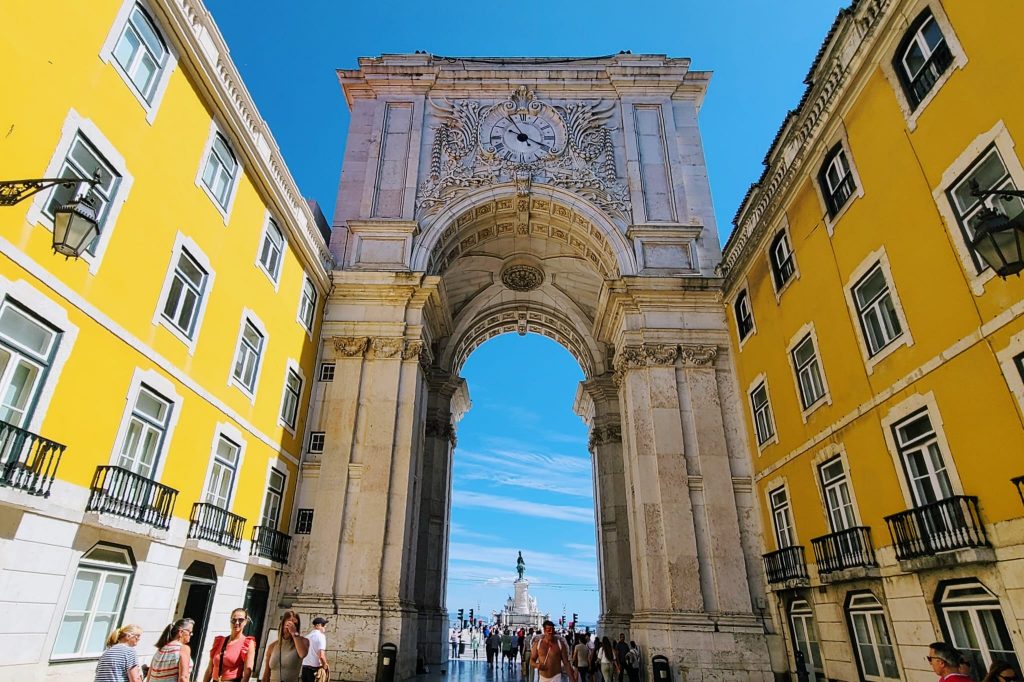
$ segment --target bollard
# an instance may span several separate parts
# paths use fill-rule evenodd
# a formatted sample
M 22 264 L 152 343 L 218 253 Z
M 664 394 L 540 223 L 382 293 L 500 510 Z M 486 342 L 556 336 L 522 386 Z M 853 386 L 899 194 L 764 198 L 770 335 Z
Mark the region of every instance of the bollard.
M 802 651 L 797 648 L 794 654 L 797 679 L 801 682 L 809 682 L 810 677 L 806 666 L 805 657 Z
M 397 646 L 392 643 L 385 643 L 380 647 L 376 677 L 376 682 L 394 682 L 397 664 Z
M 655 655 L 651 657 L 652 665 L 652 682 L 671 682 L 671 673 L 668 658 L 663 655 Z

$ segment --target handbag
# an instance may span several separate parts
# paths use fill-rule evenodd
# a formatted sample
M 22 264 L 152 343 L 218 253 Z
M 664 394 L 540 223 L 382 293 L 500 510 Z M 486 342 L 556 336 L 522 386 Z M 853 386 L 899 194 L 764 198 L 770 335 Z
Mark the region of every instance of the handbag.
M 315 682 L 329 682 L 329 673 L 325 667 L 321 667 L 316 670 L 315 677 Z

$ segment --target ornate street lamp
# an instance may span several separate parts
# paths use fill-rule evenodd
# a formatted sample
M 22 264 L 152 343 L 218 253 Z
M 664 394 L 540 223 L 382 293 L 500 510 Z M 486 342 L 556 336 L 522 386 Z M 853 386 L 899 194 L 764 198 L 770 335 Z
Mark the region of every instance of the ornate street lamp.
M 68 257 L 79 257 L 98 234 L 99 230 L 94 198 L 91 191 L 100 181 L 99 170 L 92 179 L 73 178 L 51 178 L 5 181 L 0 181 L 0 206 L 12 206 L 40 192 L 58 185 L 68 188 L 76 188 L 71 200 L 55 208 L 52 246 L 54 251 Z
M 1024 212 L 1011 219 L 999 209 L 984 206 L 978 214 L 979 220 L 974 227 L 974 236 L 971 242 L 972 250 L 999 276 L 1004 279 L 1010 275 L 1019 275 L 1024 268 Z M 1008 202 L 1016 198 L 1024 198 L 1024 191 L 1004 189 L 982 190 L 975 181 L 971 183 L 971 194 L 978 198 L 995 195 Z

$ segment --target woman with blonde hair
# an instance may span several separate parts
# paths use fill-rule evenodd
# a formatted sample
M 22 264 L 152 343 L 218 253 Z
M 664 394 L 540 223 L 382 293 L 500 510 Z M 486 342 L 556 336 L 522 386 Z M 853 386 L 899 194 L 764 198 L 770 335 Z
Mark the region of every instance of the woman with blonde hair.
M 159 680 L 164 680 L 168 682 L 188 682 L 190 676 L 191 662 L 191 652 L 189 644 L 194 626 L 194 620 L 183 618 L 167 626 L 156 643 L 158 650 L 151 661 L 147 677 L 147 681 L 151 682 Z
M 279 628 L 279 639 L 269 645 L 265 658 L 264 674 L 260 679 L 264 682 L 299 682 L 301 676 L 302 660 L 309 651 L 309 640 L 300 634 L 301 628 L 301 622 L 299 614 L 291 610 L 283 612 Z
M 135 648 L 143 632 L 139 625 L 128 624 L 111 632 L 106 641 L 106 648 L 98 662 L 95 675 L 94 682 L 141 682 L 141 673 Z
M 204 677 L 204 682 L 237 682 L 249 682 L 254 665 L 256 648 L 256 641 L 254 637 L 245 635 L 244 630 L 249 621 L 247 611 L 243 608 L 235 608 L 230 615 L 230 631 L 228 636 L 220 635 L 215 638 L 210 653 L 210 663 L 207 667 Z

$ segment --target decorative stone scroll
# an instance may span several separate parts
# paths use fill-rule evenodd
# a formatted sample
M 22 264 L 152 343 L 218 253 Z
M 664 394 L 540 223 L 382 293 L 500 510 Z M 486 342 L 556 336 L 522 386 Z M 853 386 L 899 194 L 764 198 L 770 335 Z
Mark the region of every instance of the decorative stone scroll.
M 398 357 L 403 352 L 404 339 L 395 337 L 376 337 L 371 339 L 370 346 L 366 356 L 369 359 L 390 359 Z
M 718 354 L 718 348 L 714 346 L 705 346 L 695 345 L 693 346 L 685 345 L 681 347 L 681 356 L 684 366 L 712 366 Z
M 447 437 L 453 448 L 457 443 L 456 430 L 452 423 L 448 420 L 441 418 L 428 419 L 425 423 L 425 434 L 429 437 Z
M 416 359 L 425 367 L 429 367 L 433 359 L 431 352 L 422 340 L 414 339 L 404 339 L 400 337 L 333 337 L 335 351 L 339 356 L 348 358 L 391 359 L 400 357 L 404 360 Z
M 362 357 L 365 353 L 369 344 L 370 339 L 367 337 L 334 337 L 334 345 L 336 353 L 343 357 Z
M 630 345 L 622 347 L 615 362 L 615 371 L 613 375 L 613 381 L 616 386 L 621 386 L 626 370 L 658 366 L 670 366 L 674 365 L 679 356 L 679 346 L 672 344 L 661 344 L 645 343 L 638 345 Z
M 596 447 L 610 443 L 616 443 L 621 442 L 622 438 L 621 425 L 617 423 L 610 423 L 603 425 L 595 425 L 590 432 L 588 443 L 588 450 L 593 453 Z

